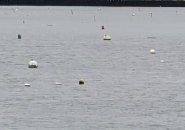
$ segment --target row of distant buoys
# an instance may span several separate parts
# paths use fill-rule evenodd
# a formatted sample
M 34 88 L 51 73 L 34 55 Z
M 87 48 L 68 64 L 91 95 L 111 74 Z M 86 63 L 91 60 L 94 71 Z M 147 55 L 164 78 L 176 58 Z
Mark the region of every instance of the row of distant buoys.
M 106 33 L 103 37 L 103 40 L 111 40 L 111 36 L 110 35 L 106 35 Z M 17 38 L 19 39 L 23 38 L 21 36 L 21 34 L 18 34 Z M 106 28 L 103 26 L 101 26 L 102 30 L 104 30 Z M 51 26 L 53 25 L 49 25 L 47 26 Z
M 106 33 L 103 37 L 104 40 L 111 40 L 111 36 L 110 35 L 106 35 Z M 21 39 L 22 38 L 20 33 L 19 35 L 18 33 L 18 39 Z M 101 27 L 104 28 L 104 26 Z
M 31 59 L 28 64 L 28 68 L 38 68 L 38 64 L 36 60 L 35 62 L 35 60 Z M 85 81 L 84 79 L 80 79 L 79 81 L 79 85 L 84 85 Z M 29 87 L 32 85 L 29 83 L 25 83 L 24 86 Z M 61 82 L 57 82 L 59 81 L 55 82 L 55 85 L 62 85 Z
M 111 36 L 106 34 L 103 36 L 103 40 L 111 40 Z M 102 25 L 101 28 L 103 30 L 106 28 Z
M 149 13 L 151 18 L 153 13 L 151 12 L 150 12 Z M 132 12 L 132 16 L 135 16 L 137 14 L 133 13 Z
M 38 66 L 38 65 L 37 61 L 36 61 L 32 59 L 31 59 L 28 64 L 28 68 L 37 68 Z M 29 87 L 32 85 L 29 83 L 25 83 L 24 86 Z
M 79 85 L 84 85 L 85 84 L 85 80 L 84 79 L 80 79 L 79 81 Z M 25 83 L 24 86 L 29 87 L 32 85 L 29 83 Z M 55 85 L 62 85 L 62 83 L 57 81 L 56 83 L 55 81 Z
M 150 49 L 150 54 L 156 54 L 156 50 L 154 49 Z M 166 62 L 164 60 L 160 60 L 161 64 L 162 63 Z

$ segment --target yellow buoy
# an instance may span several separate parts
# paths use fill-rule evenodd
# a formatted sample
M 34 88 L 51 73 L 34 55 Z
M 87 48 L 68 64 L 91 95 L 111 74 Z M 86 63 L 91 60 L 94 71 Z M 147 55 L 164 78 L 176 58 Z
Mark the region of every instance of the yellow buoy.
M 83 85 L 85 82 L 85 80 L 84 79 L 80 79 L 79 81 L 79 85 Z
M 111 36 L 109 35 L 104 35 L 103 38 L 105 40 L 111 40 Z

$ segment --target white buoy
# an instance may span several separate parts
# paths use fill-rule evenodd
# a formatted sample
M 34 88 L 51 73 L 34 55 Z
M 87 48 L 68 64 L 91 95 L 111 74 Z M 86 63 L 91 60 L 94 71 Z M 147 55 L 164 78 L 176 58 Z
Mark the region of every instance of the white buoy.
M 111 40 L 111 36 L 109 35 L 104 35 L 103 38 L 105 40 Z
M 160 60 L 161 63 L 164 63 L 164 60 Z
M 132 16 L 135 16 L 135 13 L 132 13 Z
M 38 67 L 38 63 L 34 60 L 32 60 L 28 63 L 28 67 L 31 68 L 37 68 Z
M 25 83 L 24 86 L 29 87 L 32 85 L 28 83 Z
M 156 53 L 155 49 L 151 49 L 150 52 L 151 54 L 155 54 Z
M 61 83 L 59 82 L 55 82 L 55 85 L 61 85 Z

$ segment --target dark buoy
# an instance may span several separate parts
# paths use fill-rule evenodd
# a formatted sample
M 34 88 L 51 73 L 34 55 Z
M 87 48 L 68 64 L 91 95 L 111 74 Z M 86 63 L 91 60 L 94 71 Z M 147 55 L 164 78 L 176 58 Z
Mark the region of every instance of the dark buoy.
M 21 39 L 21 34 L 18 34 L 18 39 Z
M 101 30 L 104 30 L 104 26 L 100 27 L 103 29 Z
M 82 79 L 79 80 L 79 85 L 84 85 L 85 81 Z

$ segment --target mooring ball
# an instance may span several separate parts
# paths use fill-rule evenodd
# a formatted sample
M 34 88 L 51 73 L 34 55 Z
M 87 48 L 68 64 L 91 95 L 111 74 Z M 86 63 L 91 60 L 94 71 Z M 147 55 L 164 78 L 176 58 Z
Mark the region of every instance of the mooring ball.
M 111 40 L 111 36 L 109 35 L 104 35 L 103 39 L 106 40 Z
M 37 61 L 33 60 L 32 60 L 28 63 L 28 67 L 31 68 L 37 68 L 38 66 L 38 65 Z
M 18 39 L 21 39 L 21 34 L 18 34 Z
M 104 27 L 104 26 L 101 27 L 103 31 Z
M 61 82 L 55 82 L 55 85 L 62 85 Z
M 82 85 L 86 82 L 85 81 L 84 79 L 80 79 L 79 82 L 80 85 Z
M 150 52 L 151 54 L 155 54 L 156 53 L 155 49 L 151 49 Z
M 28 83 L 25 83 L 24 86 L 29 87 L 32 85 Z

